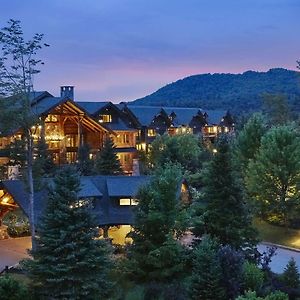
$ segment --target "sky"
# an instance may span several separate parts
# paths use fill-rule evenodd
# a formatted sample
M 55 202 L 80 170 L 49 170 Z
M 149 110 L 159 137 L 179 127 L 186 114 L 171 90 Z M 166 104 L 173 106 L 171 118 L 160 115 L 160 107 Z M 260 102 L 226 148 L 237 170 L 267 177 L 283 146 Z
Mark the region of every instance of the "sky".
M 9 19 L 21 20 L 25 36 L 29 40 L 36 32 L 45 34 L 44 41 L 51 46 L 41 50 L 39 56 L 45 63 L 35 80 L 35 89 L 48 91 L 54 95 L 59 95 L 59 87 L 63 85 L 75 85 L 75 99 L 83 101 L 110 101 L 115 102 L 128 101 L 145 96 L 167 84 L 190 75 L 205 73 L 240 73 L 247 70 L 266 71 L 271 68 L 280 67 L 296 70 L 296 60 L 300 60 L 300 0 L 1 0 L 0 19 L 0 28 L 4 27 Z

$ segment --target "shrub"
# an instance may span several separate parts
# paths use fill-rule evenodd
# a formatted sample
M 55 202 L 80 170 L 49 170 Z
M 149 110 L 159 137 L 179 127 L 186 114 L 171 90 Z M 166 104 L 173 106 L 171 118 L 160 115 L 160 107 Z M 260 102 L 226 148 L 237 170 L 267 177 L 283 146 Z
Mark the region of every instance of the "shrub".
M 274 292 L 269 295 L 264 299 L 266 300 L 289 300 L 289 299 L 288 295 L 280 291 L 275 291 L 277 292 Z
M 243 286 L 244 290 L 251 290 L 257 292 L 260 290 L 263 284 L 264 278 L 264 274 L 262 270 L 258 268 L 255 264 L 245 261 L 244 265 L 243 266 Z
M 7 230 L 8 234 L 12 237 L 18 237 L 29 236 L 30 234 L 30 226 L 28 221 L 22 220 L 20 221 L 10 221 L 8 225 Z
M 0 277 L 0 300 L 25 300 L 30 299 L 28 290 L 26 286 L 13 278 L 9 276 L 5 275 L 5 276 Z

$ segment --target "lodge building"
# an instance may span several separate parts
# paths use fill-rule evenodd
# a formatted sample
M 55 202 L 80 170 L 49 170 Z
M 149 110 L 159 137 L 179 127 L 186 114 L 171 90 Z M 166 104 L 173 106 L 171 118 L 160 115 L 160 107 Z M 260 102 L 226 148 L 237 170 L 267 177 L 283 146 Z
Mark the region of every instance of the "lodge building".
M 54 162 L 61 165 L 76 162 L 79 145 L 87 144 L 90 149 L 90 157 L 93 158 L 102 147 L 104 139 L 111 136 L 115 144 L 117 156 L 119 157 L 124 173 L 131 176 L 138 168 L 138 151 L 148 151 L 151 143 L 157 135 L 167 134 L 171 135 L 182 134 L 194 134 L 212 143 L 220 133 L 230 133 L 234 131 L 234 122 L 230 112 L 214 110 L 204 110 L 196 108 L 138 106 L 127 103 L 115 104 L 108 102 L 74 101 L 74 86 L 62 86 L 60 97 L 55 97 L 47 92 L 34 92 L 30 94 L 31 108 L 39 123 L 32 127 L 32 133 L 35 140 L 41 139 L 45 140 L 52 155 Z M 5 149 L 14 139 L 22 139 L 22 129 L 18 128 L 10 136 L 0 136 L 0 150 Z M 0 165 L 6 165 L 9 159 L 0 153 Z
M 136 194 L 140 187 L 150 181 L 150 176 L 139 176 L 138 151 L 148 151 L 152 142 L 157 135 L 167 134 L 171 135 L 184 134 L 194 134 L 210 142 L 214 142 L 215 138 L 222 133 L 232 133 L 234 129 L 234 122 L 229 112 L 223 111 L 209 111 L 196 108 L 161 107 L 138 106 L 127 103 L 114 104 L 109 102 L 74 101 L 74 86 L 62 86 L 60 97 L 55 97 L 46 91 L 30 93 L 31 108 L 37 123 L 31 129 L 34 140 L 43 139 L 47 144 L 55 163 L 60 165 L 76 163 L 78 150 L 81 145 L 87 144 L 90 149 L 90 158 L 94 157 L 101 149 L 106 138 L 111 137 L 116 147 L 115 151 L 120 160 L 125 175 L 135 175 L 133 176 L 93 176 L 81 178 L 81 190 L 78 197 L 84 199 L 91 199 L 93 210 L 99 221 L 99 227 L 106 231 L 105 236 L 110 229 L 110 235 L 115 228 L 119 232 L 123 230 L 125 236 L 131 229 L 133 222 L 133 207 L 137 203 Z M 25 215 L 29 215 L 28 195 L 23 182 L 18 179 L 18 169 L 8 166 L 9 171 L 8 180 L 0 181 L 0 225 L 3 217 L 8 211 L 21 208 Z M 0 136 L 0 165 L 7 165 L 9 161 L 3 150 L 12 142 L 23 138 L 22 128 L 18 128 L 9 134 Z M 35 205 L 36 217 L 39 218 L 45 206 L 46 189 L 35 193 Z M 187 199 L 187 185 L 183 183 L 178 189 L 182 199 Z

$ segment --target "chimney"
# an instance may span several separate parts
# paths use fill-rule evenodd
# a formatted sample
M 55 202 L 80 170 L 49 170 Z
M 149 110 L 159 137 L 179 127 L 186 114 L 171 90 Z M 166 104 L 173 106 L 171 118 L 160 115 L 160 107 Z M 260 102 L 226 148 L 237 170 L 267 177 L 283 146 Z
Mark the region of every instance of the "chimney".
M 70 98 L 68 99 L 74 100 L 74 86 L 61 86 L 60 89 L 61 93 L 61 97 L 66 98 Z

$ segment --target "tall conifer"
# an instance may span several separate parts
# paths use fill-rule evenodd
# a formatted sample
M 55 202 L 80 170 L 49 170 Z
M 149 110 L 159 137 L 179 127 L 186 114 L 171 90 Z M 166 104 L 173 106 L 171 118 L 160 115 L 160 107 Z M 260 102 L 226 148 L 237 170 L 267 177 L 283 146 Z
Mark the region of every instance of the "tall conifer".
M 95 221 L 91 213 L 90 201 L 86 200 L 79 200 L 77 196 L 80 189 L 80 180 L 73 168 L 69 167 L 61 171 L 54 180 L 54 184 L 50 192 L 46 209 L 41 219 L 41 224 L 38 230 L 39 236 L 36 249 L 32 253 L 33 260 L 29 260 L 25 264 L 28 270 L 34 290 L 38 299 L 102 299 L 108 296 L 110 288 L 110 284 L 107 278 L 108 271 L 111 266 L 109 249 L 105 241 L 97 239 L 98 235 Z
M 114 175 L 121 174 L 122 170 L 120 162 L 116 154 L 115 149 L 116 148 L 111 138 L 107 138 L 104 143 L 103 147 L 98 154 L 95 161 L 95 173 L 101 175 Z

